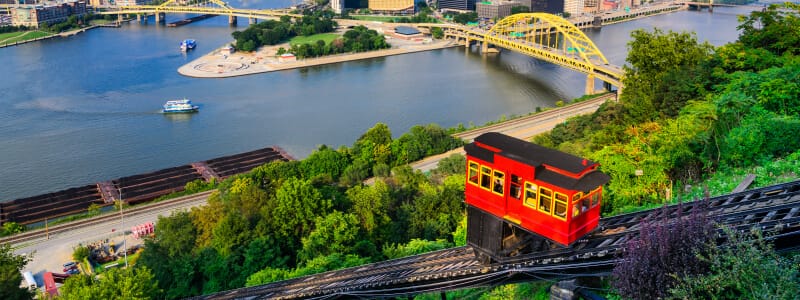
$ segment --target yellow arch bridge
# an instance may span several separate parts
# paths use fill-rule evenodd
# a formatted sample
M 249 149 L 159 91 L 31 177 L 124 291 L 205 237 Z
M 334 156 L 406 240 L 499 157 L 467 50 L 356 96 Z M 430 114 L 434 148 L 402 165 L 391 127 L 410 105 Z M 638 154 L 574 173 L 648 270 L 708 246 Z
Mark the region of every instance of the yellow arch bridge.
M 595 78 L 603 81 L 607 89 L 616 86 L 620 92 L 623 88 L 622 83 L 623 71 L 619 66 L 611 65 L 594 43 L 574 24 L 558 16 L 545 13 L 524 13 L 506 17 L 490 28 L 452 24 L 425 23 L 415 24 L 419 28 L 429 28 L 438 27 L 443 29 L 446 37 L 464 41 L 467 46 L 472 42 L 481 42 L 484 54 L 490 45 L 508 49 L 580 72 L 587 74 L 585 93 L 592 94 L 596 93 Z M 233 24 L 236 17 L 248 17 L 253 23 L 257 19 L 273 19 L 282 16 L 300 17 L 301 16 L 278 10 L 234 9 L 221 0 L 202 1 L 199 5 L 183 5 L 174 0 L 170 0 L 160 5 L 148 5 L 118 6 L 117 9 L 100 12 L 102 14 L 155 14 L 157 22 L 164 13 L 187 13 L 228 15 Z M 351 20 L 340 20 L 349 24 L 373 22 Z
M 192 14 L 202 14 L 225 15 L 229 16 L 229 23 L 235 24 L 238 17 L 247 17 L 252 24 L 258 19 L 274 19 L 285 15 L 293 17 L 302 17 L 297 14 L 292 14 L 282 10 L 274 10 L 266 9 L 262 10 L 248 9 L 239 9 L 229 6 L 226 2 L 219 0 L 207 0 L 199 1 L 193 4 L 182 4 L 183 1 L 173 0 L 169 0 L 159 5 L 130 5 L 118 6 L 97 13 L 102 14 L 119 15 L 121 19 L 124 14 L 155 14 L 156 22 L 160 22 L 163 18 L 164 14 L 169 13 Z
M 610 64 L 607 59 L 590 39 L 578 28 L 572 23 L 558 16 L 545 13 L 526 13 L 512 15 L 501 20 L 490 28 L 482 28 L 478 26 L 466 26 L 447 24 L 417 24 L 418 27 L 426 28 L 439 27 L 443 29 L 446 37 L 463 40 L 467 46 L 473 41 L 481 43 L 481 49 L 485 53 L 490 45 L 514 51 L 587 74 L 587 80 L 585 90 L 587 94 L 595 93 L 595 78 L 605 82 L 606 87 L 615 86 L 621 91 L 624 72 L 621 67 Z

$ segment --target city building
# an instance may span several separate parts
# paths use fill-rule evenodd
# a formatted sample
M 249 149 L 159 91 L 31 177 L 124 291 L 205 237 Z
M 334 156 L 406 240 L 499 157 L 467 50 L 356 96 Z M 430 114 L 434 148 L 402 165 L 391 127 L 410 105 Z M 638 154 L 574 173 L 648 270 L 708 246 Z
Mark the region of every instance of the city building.
M 438 0 L 438 8 L 442 11 L 449 11 L 464 12 L 475 11 L 476 0 Z
M 392 14 L 414 14 L 414 0 L 368 0 L 368 7 L 373 13 Z
M 584 0 L 584 12 L 589 13 L 596 13 L 600 11 L 601 10 L 601 6 L 602 0 Z
M 12 25 L 19 26 L 38 27 L 43 23 L 52 24 L 62 22 L 67 20 L 67 18 L 73 15 L 81 16 L 87 13 L 87 7 L 85 2 L 81 1 L 68 2 L 57 5 L 47 6 L 35 6 L 15 7 L 11 9 L 12 17 Z
M 345 1 L 343 0 L 330 0 L 331 9 L 336 13 L 341 14 L 345 6 Z
M 0 0 L 0 4 L 13 4 L 30 5 L 37 4 L 37 1 L 35 0 Z
M 476 3 L 476 11 L 479 18 L 493 19 L 496 18 L 501 19 L 507 16 L 511 15 L 511 11 L 513 7 L 518 6 L 523 6 L 519 2 L 513 1 L 500 1 L 496 0 L 494 1 L 485 1 Z
M 544 12 L 554 14 L 559 14 L 563 12 L 565 7 L 564 0 L 532 0 L 530 10 L 532 12 Z
M 571 16 L 578 16 L 582 14 L 584 10 L 584 0 L 564 0 L 564 12 L 569 14 Z

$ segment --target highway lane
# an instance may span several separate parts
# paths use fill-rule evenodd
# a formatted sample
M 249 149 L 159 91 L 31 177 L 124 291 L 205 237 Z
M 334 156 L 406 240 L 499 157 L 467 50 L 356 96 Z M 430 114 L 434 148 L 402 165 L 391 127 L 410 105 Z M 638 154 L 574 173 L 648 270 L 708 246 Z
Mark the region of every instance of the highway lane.
M 33 259 L 26 265 L 25 270 L 31 271 L 39 284 L 41 284 L 43 273 L 47 271 L 62 273 L 62 264 L 72 260 L 71 255 L 75 246 L 107 239 L 114 241 L 118 245 L 137 245 L 143 240 L 133 238 L 129 233 L 132 226 L 148 222 L 155 222 L 159 216 L 166 216 L 177 210 L 185 210 L 205 204 L 210 193 L 206 192 L 174 199 L 164 206 L 163 202 L 132 208 L 130 212 L 123 211 L 124 215 L 124 227 L 122 218 L 118 217 L 56 233 L 51 234 L 47 240 L 45 234 L 33 239 L 12 244 L 15 254 L 33 254 Z M 124 238 L 120 235 L 124 232 L 127 234 Z

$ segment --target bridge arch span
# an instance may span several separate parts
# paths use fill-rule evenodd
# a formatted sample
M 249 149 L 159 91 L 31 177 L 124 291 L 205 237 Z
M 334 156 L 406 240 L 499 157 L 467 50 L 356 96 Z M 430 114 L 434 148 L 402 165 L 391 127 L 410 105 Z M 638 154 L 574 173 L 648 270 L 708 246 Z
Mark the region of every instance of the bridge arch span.
M 578 28 L 572 23 L 561 17 L 546 13 L 523 13 L 509 16 L 501 20 L 491 27 L 488 35 L 501 36 L 548 47 L 548 48 L 560 50 L 566 54 L 573 54 L 588 62 L 596 59 L 607 65 L 608 61 L 602 53 L 593 42 Z

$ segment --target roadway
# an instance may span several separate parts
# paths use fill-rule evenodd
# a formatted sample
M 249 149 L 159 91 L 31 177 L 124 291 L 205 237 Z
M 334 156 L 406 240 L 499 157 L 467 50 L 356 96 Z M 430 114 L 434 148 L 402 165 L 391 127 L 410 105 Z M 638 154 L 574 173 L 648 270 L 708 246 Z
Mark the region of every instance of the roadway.
M 211 192 L 203 192 L 196 194 L 124 210 L 124 227 L 119 214 L 106 214 L 87 220 L 76 221 L 71 224 L 53 226 L 48 239 L 44 230 L 38 230 L 30 232 L 31 236 L 12 242 L 15 254 L 33 254 L 33 258 L 26 266 L 24 270 L 32 272 L 41 287 L 43 273 L 47 271 L 62 273 L 62 264 L 72 260 L 71 256 L 74 248 L 80 244 L 88 244 L 98 241 L 108 239 L 114 241 L 116 245 L 129 244 L 125 247 L 141 244 L 142 240 L 136 239 L 129 235 L 132 226 L 148 222 L 155 222 L 159 216 L 169 216 L 173 211 L 184 210 L 205 204 Z M 121 234 L 124 230 L 127 235 L 124 243 Z

